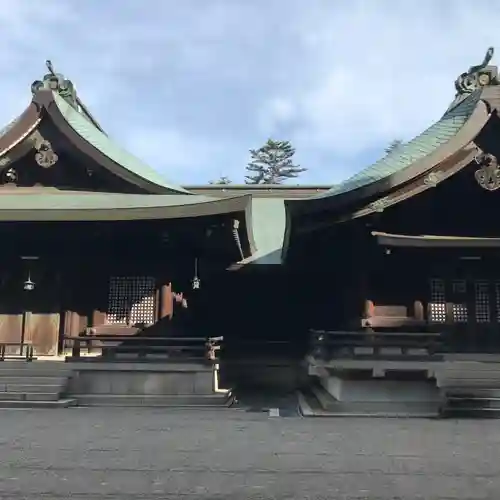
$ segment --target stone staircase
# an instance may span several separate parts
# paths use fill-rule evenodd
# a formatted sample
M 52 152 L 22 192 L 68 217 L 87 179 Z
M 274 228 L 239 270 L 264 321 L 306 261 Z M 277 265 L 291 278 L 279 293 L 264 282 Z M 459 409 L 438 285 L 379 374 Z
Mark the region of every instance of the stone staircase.
M 87 406 L 108 407 L 134 407 L 177 408 L 223 408 L 231 406 L 233 402 L 233 397 L 231 393 L 226 394 L 198 395 L 193 394 L 181 395 L 161 395 L 107 394 L 79 394 L 75 395 L 78 406 L 89 407 Z
M 298 394 L 300 413 L 305 417 L 354 417 L 407 418 L 434 418 L 438 416 L 439 404 L 438 400 L 420 401 L 388 400 L 384 401 L 378 400 L 373 400 L 343 401 L 336 398 L 318 383 L 314 383 L 307 388 L 301 390 Z
M 65 391 L 72 372 L 63 362 L 43 361 L 35 361 L 31 362 L 8 360 L 0 362 L 0 409 L 39 408 L 62 408 L 76 405 L 75 399 L 65 397 Z
M 444 402 L 441 413 L 443 417 L 474 418 L 500 418 L 500 363 L 455 361 L 448 364 L 436 373 L 437 384 L 443 394 Z

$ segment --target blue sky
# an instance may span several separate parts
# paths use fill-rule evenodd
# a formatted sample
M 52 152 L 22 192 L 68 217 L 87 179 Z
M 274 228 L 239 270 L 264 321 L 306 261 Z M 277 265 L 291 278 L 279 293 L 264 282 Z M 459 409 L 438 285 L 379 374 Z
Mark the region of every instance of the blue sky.
M 2 65 L 0 120 L 4 124 L 21 112 L 29 101 L 31 82 L 45 74 L 44 60 L 51 58 L 56 70 L 73 80 L 81 97 L 111 137 L 176 183 L 202 184 L 223 175 L 242 183 L 249 148 L 258 148 L 268 137 L 291 140 L 297 149 L 296 160 L 310 170 L 299 179 L 302 184 L 328 184 L 338 182 L 376 160 L 393 138 L 411 139 L 441 115 L 454 96 L 454 81 L 460 72 L 481 61 L 488 46 L 497 46 L 500 61 L 500 2 L 493 0 L 404 0 L 175 0 L 0 0 L 0 61 Z

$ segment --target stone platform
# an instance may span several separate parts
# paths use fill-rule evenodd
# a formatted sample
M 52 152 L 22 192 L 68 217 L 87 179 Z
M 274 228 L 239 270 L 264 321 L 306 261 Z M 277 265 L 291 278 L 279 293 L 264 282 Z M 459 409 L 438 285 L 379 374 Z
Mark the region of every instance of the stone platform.
M 438 417 L 444 400 L 435 380 L 435 373 L 440 364 L 433 362 L 412 362 L 373 360 L 336 360 L 323 365 L 310 362 L 309 367 L 310 381 L 307 387 L 299 392 L 299 402 L 302 414 L 306 416 L 407 417 Z
M 117 363 L 95 361 L 91 363 L 85 362 L 75 362 L 65 363 L 72 371 L 72 376 L 68 391 L 80 406 L 169 407 L 205 407 L 228 406 L 231 402 L 231 392 L 218 388 L 218 366 L 201 362 L 157 363 L 145 363 L 123 362 Z

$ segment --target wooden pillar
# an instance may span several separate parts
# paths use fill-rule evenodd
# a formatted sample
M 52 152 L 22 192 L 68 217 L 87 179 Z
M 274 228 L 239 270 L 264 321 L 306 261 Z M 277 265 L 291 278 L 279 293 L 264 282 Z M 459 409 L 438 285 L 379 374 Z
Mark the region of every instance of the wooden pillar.
M 173 300 L 172 285 L 170 282 L 168 285 L 164 285 L 161 287 L 160 298 L 160 320 L 166 317 L 172 318 L 173 314 Z
M 92 326 L 99 326 L 105 324 L 106 320 L 106 312 L 102 311 L 98 309 L 94 309 L 92 315 Z
M 363 318 L 366 319 L 372 318 L 374 315 L 374 310 L 375 306 L 372 300 L 366 299 L 365 298 L 364 305 Z
M 75 336 L 79 335 L 80 331 L 80 317 L 79 313 L 75 311 L 72 311 L 68 314 L 70 314 L 70 323 L 69 332 L 70 336 Z
M 425 320 L 424 307 L 423 302 L 419 300 L 415 300 L 413 304 L 413 315 L 415 320 L 419 321 L 423 321 Z

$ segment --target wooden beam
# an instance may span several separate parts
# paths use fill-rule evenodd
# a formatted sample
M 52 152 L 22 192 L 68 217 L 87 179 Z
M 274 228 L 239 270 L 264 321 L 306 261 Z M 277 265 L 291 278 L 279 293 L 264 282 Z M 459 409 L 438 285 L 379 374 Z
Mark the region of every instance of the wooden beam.
M 378 245 L 390 247 L 437 248 L 500 248 L 500 238 L 467 237 L 455 236 L 425 235 L 409 235 L 393 234 L 374 231 L 370 234 L 375 237 Z

